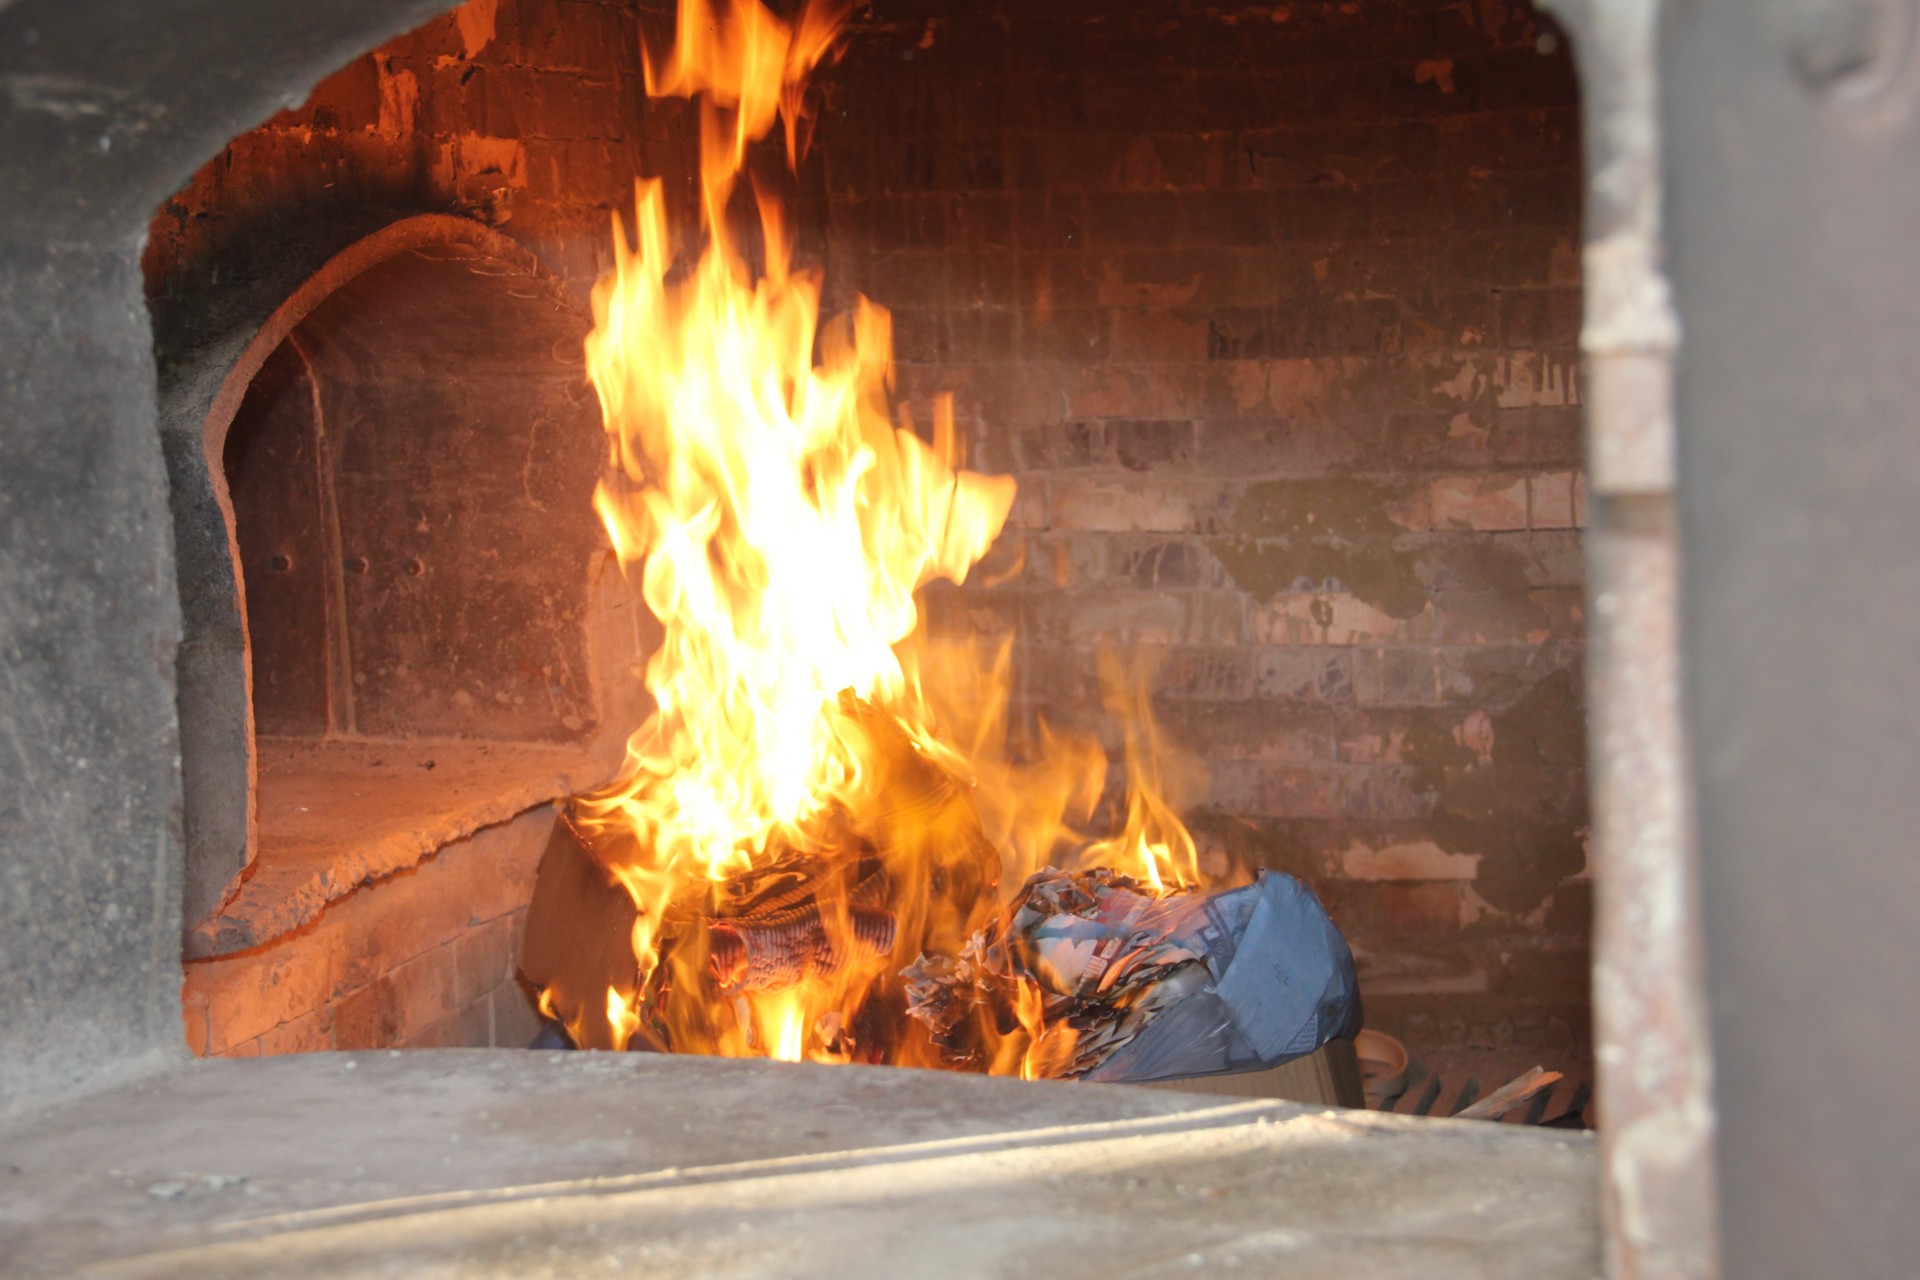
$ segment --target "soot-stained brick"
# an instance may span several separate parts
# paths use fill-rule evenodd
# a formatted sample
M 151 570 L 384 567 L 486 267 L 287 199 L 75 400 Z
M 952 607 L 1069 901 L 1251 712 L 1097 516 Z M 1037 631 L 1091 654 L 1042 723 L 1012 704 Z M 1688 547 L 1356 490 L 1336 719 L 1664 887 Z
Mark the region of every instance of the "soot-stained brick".
M 1433 840 L 1448 851 L 1480 854 L 1483 860 L 1474 887 L 1490 904 L 1516 915 L 1535 909 L 1561 881 L 1582 871 L 1585 859 L 1585 718 L 1579 690 L 1569 672 L 1555 671 L 1543 677 L 1502 708 L 1462 715 L 1449 709 L 1411 720 L 1403 756 L 1414 769 L 1413 788 L 1434 796 Z
M 1191 587 L 1201 585 L 1203 568 L 1201 562 L 1202 554 L 1197 546 L 1182 539 L 1153 540 L 1141 546 L 1125 547 L 1120 551 L 1119 572 L 1137 587 Z
M 1178 465 L 1190 460 L 1194 449 L 1195 432 L 1192 421 L 1120 420 L 1108 424 L 1107 428 L 1116 460 L 1128 470 L 1143 471 Z
M 1244 492 L 1227 522 L 1235 536 L 1210 539 L 1209 548 L 1236 582 L 1256 600 L 1269 601 L 1302 578 L 1318 581 L 1339 580 L 1353 595 L 1396 619 L 1411 618 L 1425 608 L 1428 598 L 1419 576 L 1416 556 L 1397 545 L 1407 530 L 1388 513 L 1406 499 L 1397 486 L 1385 482 L 1328 478 L 1321 480 L 1276 480 L 1257 483 Z

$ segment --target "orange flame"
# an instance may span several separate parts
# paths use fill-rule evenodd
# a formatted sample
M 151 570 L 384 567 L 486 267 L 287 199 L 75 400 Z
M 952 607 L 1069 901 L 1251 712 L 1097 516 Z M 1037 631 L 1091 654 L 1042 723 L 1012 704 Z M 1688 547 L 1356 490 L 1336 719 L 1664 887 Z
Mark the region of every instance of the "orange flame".
M 1036 983 L 1022 979 L 1017 985 L 1015 995 L 1015 1012 L 1026 1039 L 1026 1046 L 1020 1057 L 1018 1073 L 1021 1078 L 1029 1080 L 1049 1078 L 1058 1074 L 1061 1066 L 1071 1059 L 1078 1032 L 1062 1024 L 1049 1025 L 1044 1013 L 1045 994 Z
M 805 1006 L 800 991 L 796 988 L 790 988 L 767 1002 L 766 1012 L 769 1028 L 766 1033 L 767 1056 L 783 1061 L 798 1062 L 805 1058 L 808 1023 Z
M 756 191 L 766 266 L 756 276 L 731 239 L 725 211 L 750 145 L 783 120 L 790 164 L 797 159 L 805 77 L 827 54 L 845 19 L 839 4 L 811 4 L 789 25 L 752 0 L 680 0 L 678 42 L 647 74 L 648 93 L 702 98 L 701 253 L 691 271 L 677 272 L 665 198 L 657 180 L 638 183 L 634 237 L 614 219 L 615 269 L 597 285 L 586 359 L 608 431 L 610 467 L 593 500 L 621 563 L 665 631 L 644 672 L 655 710 L 631 737 L 620 781 L 578 805 L 583 825 L 614 852 L 614 871 L 639 909 L 631 940 L 642 987 L 632 999 L 610 989 L 605 1014 L 618 1046 L 639 1028 L 651 992 L 703 990 L 704 999 L 673 999 L 660 1015 L 675 1050 L 746 1056 L 934 1062 L 903 1030 L 887 1045 L 860 1044 L 863 1003 L 924 946 L 956 951 L 993 903 L 993 880 L 1044 865 L 1092 813 L 1106 777 L 1100 745 L 1038 729 L 1039 764 L 1015 764 L 1009 748 L 1010 648 L 989 655 L 935 646 L 921 629 L 916 592 L 937 578 L 961 584 L 1000 534 L 1016 494 L 1013 480 L 967 471 L 950 399 L 936 401 L 931 444 L 891 416 L 891 323 L 887 311 L 861 299 L 851 316 L 820 328 L 818 275 L 794 268 L 778 203 Z M 1103 858 L 1137 860 L 1155 888 L 1196 884 L 1192 840 L 1158 794 L 1151 739 L 1137 753 L 1130 735 L 1127 756 L 1137 787 L 1124 833 L 1095 847 Z M 777 983 L 755 970 L 746 933 L 682 928 L 757 893 L 778 896 L 776 869 L 795 857 L 825 871 L 811 914 L 775 911 L 787 968 Z M 1023 1003 L 1024 1050 L 996 1035 L 992 1070 L 1042 1075 L 1072 1044 Z M 893 918 L 882 930 L 862 872 L 862 858 L 879 860 Z M 1143 691 L 1127 711 L 1152 732 Z
M 640 1024 L 640 1018 L 638 1014 L 616 988 L 610 986 L 607 991 L 606 1010 L 609 1026 L 612 1033 L 612 1045 L 615 1051 L 621 1051 L 627 1048 L 633 1034 Z
M 1147 692 L 1151 684 L 1144 667 L 1128 672 L 1104 653 L 1099 664 L 1106 708 L 1125 726 L 1124 756 L 1129 784 L 1126 824 L 1117 836 L 1088 845 L 1082 856 L 1089 865 L 1107 865 L 1139 875 L 1157 895 L 1199 888 L 1202 882 L 1196 843 L 1174 808 L 1175 784 L 1189 781 L 1173 776 L 1177 765 L 1190 775 L 1195 768 L 1163 741 Z
M 778 116 L 784 125 L 789 163 L 797 163 L 804 87 L 807 75 L 824 58 L 845 25 L 846 7 L 843 2 L 809 4 L 790 26 L 754 0 L 723 0 L 724 10 L 716 13 L 708 0 L 678 0 L 677 39 L 661 68 L 649 58 L 642 63 L 649 97 L 701 97 L 703 186 L 710 215 L 719 212 L 744 161 L 748 145 L 765 134 Z M 732 114 L 731 128 L 721 112 Z

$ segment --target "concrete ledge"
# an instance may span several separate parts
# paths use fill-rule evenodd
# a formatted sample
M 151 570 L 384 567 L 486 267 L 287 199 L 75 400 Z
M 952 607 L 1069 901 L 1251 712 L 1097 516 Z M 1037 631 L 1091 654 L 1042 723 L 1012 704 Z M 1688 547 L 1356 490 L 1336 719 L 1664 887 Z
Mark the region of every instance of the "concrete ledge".
M 0 1127 L 0 1251 L 10 1275 L 503 1277 L 604 1275 L 772 1277 L 1031 1276 L 1070 1280 L 1168 1274 L 1586 1280 L 1600 1272 L 1593 1144 L 1586 1135 L 1069 1083 L 1035 1084 L 915 1071 L 586 1053 L 434 1051 L 210 1062 Z
M 259 854 L 233 898 L 185 936 L 185 959 L 198 960 L 254 948 L 311 922 L 331 903 L 366 884 L 408 869 L 447 845 L 548 802 L 599 785 L 609 770 L 582 748 L 540 744 L 437 740 L 303 740 L 261 737 L 258 744 L 259 773 L 258 806 Z

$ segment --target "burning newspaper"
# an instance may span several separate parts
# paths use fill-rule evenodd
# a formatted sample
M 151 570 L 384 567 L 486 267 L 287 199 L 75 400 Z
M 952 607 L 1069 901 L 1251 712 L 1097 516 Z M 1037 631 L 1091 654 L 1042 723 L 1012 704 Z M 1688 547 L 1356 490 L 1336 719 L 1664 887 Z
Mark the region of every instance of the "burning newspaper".
M 1019 993 L 1036 988 L 1042 993 L 1042 1032 L 1029 1056 L 1029 1074 L 1104 1082 L 1146 1082 L 1260 1069 L 1311 1053 L 1332 1038 L 1356 1034 L 1362 1012 L 1353 963 L 1345 941 L 1311 893 L 1292 877 L 1264 871 L 1252 885 L 1210 894 L 1184 893 L 1156 897 L 1143 883 L 1104 867 L 1071 873 L 1049 868 L 1029 878 L 998 922 L 976 935 L 958 959 L 924 956 L 907 971 L 909 1010 L 937 1039 L 964 1056 L 966 1031 L 985 1009 L 1000 1024 L 1019 1017 Z

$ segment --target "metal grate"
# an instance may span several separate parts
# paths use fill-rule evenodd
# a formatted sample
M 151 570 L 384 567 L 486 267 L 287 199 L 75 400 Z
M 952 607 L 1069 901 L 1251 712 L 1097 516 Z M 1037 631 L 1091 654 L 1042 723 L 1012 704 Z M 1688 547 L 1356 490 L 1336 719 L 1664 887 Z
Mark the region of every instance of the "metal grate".
M 1383 1100 L 1379 1109 L 1401 1115 L 1444 1117 L 1455 1115 L 1544 1059 L 1538 1056 L 1526 1057 L 1509 1050 L 1486 1051 L 1459 1049 L 1411 1053 L 1404 1089 Z M 1588 1112 L 1593 1096 L 1590 1067 L 1553 1060 L 1544 1062 L 1564 1076 L 1499 1118 L 1505 1123 L 1581 1129 L 1593 1127 Z

